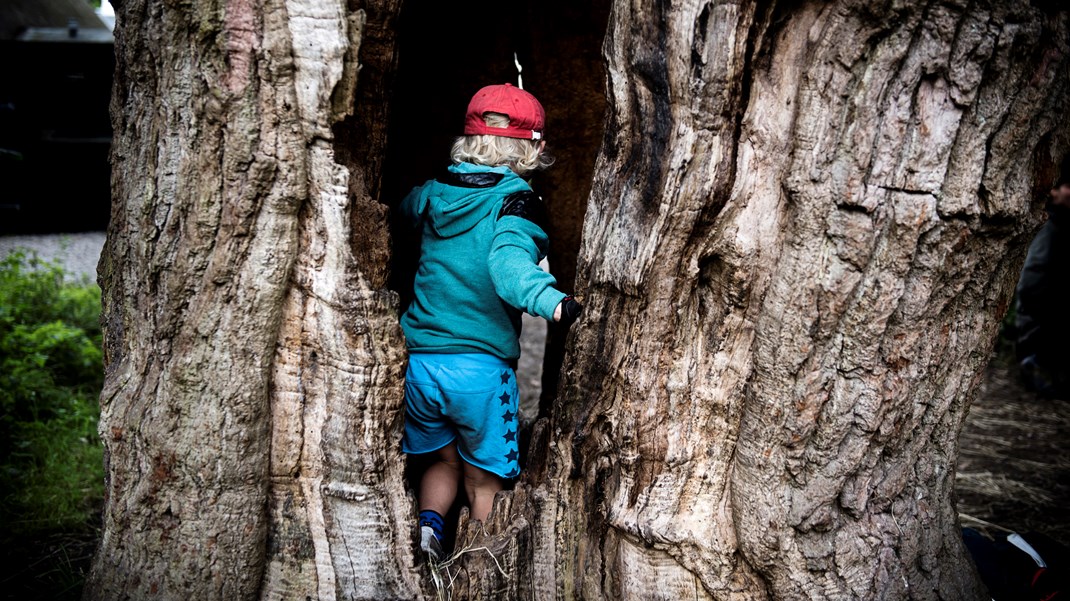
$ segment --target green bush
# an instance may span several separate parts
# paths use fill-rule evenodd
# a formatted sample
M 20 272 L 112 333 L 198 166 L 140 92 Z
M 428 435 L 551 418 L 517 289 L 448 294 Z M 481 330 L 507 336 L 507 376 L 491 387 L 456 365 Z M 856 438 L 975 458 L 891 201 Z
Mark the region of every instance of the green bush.
M 98 402 L 103 376 L 100 325 L 100 290 L 95 284 L 66 282 L 61 267 L 18 252 L 0 260 L 0 523 L 5 523 L 5 543 L 17 542 L 18 538 L 87 528 L 94 519 L 103 496 L 102 448 L 96 430 L 99 415 Z

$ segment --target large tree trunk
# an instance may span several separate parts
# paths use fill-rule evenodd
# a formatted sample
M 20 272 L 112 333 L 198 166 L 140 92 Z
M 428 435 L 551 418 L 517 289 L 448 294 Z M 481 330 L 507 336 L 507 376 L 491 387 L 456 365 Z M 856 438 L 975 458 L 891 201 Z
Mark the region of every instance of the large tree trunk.
M 374 198 L 385 133 L 386 85 L 393 63 L 393 25 L 397 1 L 242 0 L 194 5 L 127 0 L 118 7 L 116 88 L 114 100 L 113 213 L 100 272 L 104 291 L 107 371 L 100 426 L 109 462 L 104 533 L 86 590 L 86 599 L 305 599 L 416 597 L 421 593 L 411 550 L 410 501 L 405 497 L 398 441 L 404 347 L 397 321 L 397 297 L 385 289 L 388 245 L 384 211 Z M 354 94 L 359 69 L 362 92 Z
M 772 5 L 617 6 L 607 44 L 615 137 L 604 150 L 591 198 L 581 263 L 590 313 L 572 344 L 558 424 L 580 423 L 560 446 L 560 495 L 568 506 L 587 508 L 576 529 L 603 529 L 579 554 L 585 587 L 613 593 L 657 591 L 666 598 L 983 598 L 962 545 L 951 497 L 958 433 L 1016 277 L 1023 247 L 1041 212 L 1032 185 L 1066 147 L 1067 130 L 1054 108 L 1066 105 L 1066 14 L 1050 20 L 1026 3 L 897 6 L 841 2 L 811 3 L 785 14 Z
M 1057 159 L 1067 153 L 1067 13 L 1047 14 L 1023 1 L 998 5 L 842 2 L 800 5 L 616 2 L 606 40 L 611 114 L 587 212 L 577 278 L 588 310 L 570 338 L 561 387 L 546 435 L 548 448 L 494 521 L 499 534 L 490 545 L 509 575 L 497 582 L 484 554 L 472 554 L 468 564 L 482 563 L 481 581 L 465 581 L 469 597 L 492 598 L 497 587 L 514 590 L 517 598 L 754 599 L 986 599 L 963 545 L 953 505 L 953 477 L 959 430 L 1005 309 Z
M 817 599 L 980 599 L 984 595 L 961 544 L 951 496 L 958 433 L 1040 208 L 1037 191 L 1067 148 L 1067 12 L 1047 13 L 1022 1 L 989 5 L 841 2 L 797 4 L 616 1 L 606 36 L 608 131 L 595 167 L 576 279 L 587 311 L 570 336 L 558 397 L 533 435 L 527 471 L 514 491 L 502 495 L 485 529 L 463 521 L 458 543 L 465 551 L 448 567 L 452 598 Z M 405 489 L 399 443 L 404 352 L 394 294 L 387 289 L 387 220 L 377 199 L 398 2 L 240 0 L 192 6 L 127 0 L 118 9 L 113 219 L 101 268 L 108 367 L 101 422 L 109 462 L 105 530 L 86 592 L 87 599 L 419 599 L 436 594 L 412 543 L 413 504 Z

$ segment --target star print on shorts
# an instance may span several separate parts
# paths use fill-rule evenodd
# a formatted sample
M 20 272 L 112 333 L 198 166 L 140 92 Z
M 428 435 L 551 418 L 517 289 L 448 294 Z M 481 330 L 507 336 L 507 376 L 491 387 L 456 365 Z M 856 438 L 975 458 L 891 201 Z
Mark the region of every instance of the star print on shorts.
M 453 442 L 464 461 L 504 478 L 516 478 L 519 474 L 519 395 L 515 372 L 503 359 L 480 353 L 440 354 L 411 352 L 405 382 L 405 426 L 401 449 L 406 453 L 423 454 L 436 451 Z
M 504 430 L 503 438 L 505 452 L 504 459 L 508 467 L 506 477 L 513 478 L 519 475 L 519 450 L 517 437 L 518 425 L 517 403 L 518 399 L 510 395 L 510 389 L 515 390 L 515 384 L 511 384 L 512 380 L 512 371 L 503 371 L 500 375 L 501 385 L 505 388 L 498 398 L 502 406 L 507 407 L 502 415 Z

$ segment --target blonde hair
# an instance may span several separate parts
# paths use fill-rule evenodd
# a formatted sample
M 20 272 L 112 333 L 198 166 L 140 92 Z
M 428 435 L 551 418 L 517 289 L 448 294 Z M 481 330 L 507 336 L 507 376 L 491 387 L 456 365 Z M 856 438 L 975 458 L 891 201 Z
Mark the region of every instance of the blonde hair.
M 539 141 L 491 135 L 468 135 L 458 137 L 452 145 L 451 158 L 454 163 L 466 162 L 490 166 L 506 165 L 520 176 L 525 176 L 535 171 L 547 168 L 555 162 L 553 158 L 541 150 Z M 510 120 L 508 115 L 497 113 L 486 113 L 483 118 L 487 126 L 507 128 Z

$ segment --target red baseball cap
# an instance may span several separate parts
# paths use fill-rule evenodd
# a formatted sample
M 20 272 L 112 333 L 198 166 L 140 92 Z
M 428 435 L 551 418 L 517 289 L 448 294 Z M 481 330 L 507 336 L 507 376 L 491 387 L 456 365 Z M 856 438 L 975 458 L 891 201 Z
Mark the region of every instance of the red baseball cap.
M 541 104 L 532 94 L 506 83 L 502 85 L 489 85 L 479 90 L 472 98 L 467 109 L 464 130 L 464 135 L 490 135 L 533 140 L 541 139 L 545 121 L 545 112 Z M 506 128 L 491 127 L 484 122 L 483 115 L 489 112 L 507 114 L 511 120 Z

